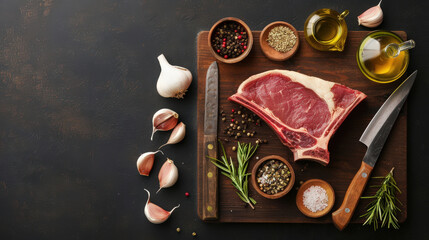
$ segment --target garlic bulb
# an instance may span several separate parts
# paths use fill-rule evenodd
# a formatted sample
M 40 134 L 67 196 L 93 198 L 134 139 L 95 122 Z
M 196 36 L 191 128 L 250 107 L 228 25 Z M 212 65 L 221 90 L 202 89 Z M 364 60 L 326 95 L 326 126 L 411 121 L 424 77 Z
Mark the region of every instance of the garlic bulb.
M 379 26 L 382 23 L 383 19 L 383 12 L 380 6 L 382 1 L 383 0 L 380 0 L 379 4 L 371 8 L 370 8 L 360 15 L 358 17 L 358 24 L 363 26 L 372 28 L 375 27 Z
M 159 149 L 169 144 L 175 144 L 183 140 L 185 136 L 186 130 L 186 125 L 182 122 L 180 122 L 173 130 L 168 141 L 164 144 L 159 147 Z
M 153 136 L 156 131 L 167 131 L 173 129 L 177 124 L 179 115 L 175 112 L 172 110 L 165 108 L 157 111 L 154 115 L 152 121 L 153 129 L 151 137 L 151 140 L 153 140 Z
M 176 167 L 174 163 L 171 159 L 167 159 L 166 161 L 161 168 L 158 176 L 160 187 L 158 191 L 157 190 L 157 194 L 161 189 L 170 187 L 174 185 L 177 181 L 178 177 L 178 168 Z
M 156 205 L 150 202 L 150 193 L 147 189 L 143 189 L 148 193 L 148 197 L 144 210 L 145 215 L 150 222 L 155 224 L 159 224 L 164 222 L 169 218 L 171 214 L 176 208 L 180 207 L 180 204 L 175 207 L 171 210 L 167 211 Z
M 140 174 L 141 175 L 145 176 L 149 176 L 149 174 L 153 166 L 155 155 L 156 153 L 161 152 L 163 151 L 159 150 L 155 152 L 148 152 L 144 153 L 138 158 L 137 163 L 137 168 Z
M 158 58 L 159 63 L 161 67 L 161 72 L 157 82 L 157 90 L 160 95 L 167 98 L 172 97 L 180 99 L 184 96 L 192 81 L 192 76 L 191 72 L 187 69 L 182 67 L 170 65 L 162 53 Z

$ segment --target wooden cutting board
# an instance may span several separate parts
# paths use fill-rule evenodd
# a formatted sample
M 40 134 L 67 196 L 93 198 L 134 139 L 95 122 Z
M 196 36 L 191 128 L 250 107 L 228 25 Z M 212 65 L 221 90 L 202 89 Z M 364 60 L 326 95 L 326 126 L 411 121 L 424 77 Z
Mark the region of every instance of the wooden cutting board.
M 309 161 L 293 162 L 293 157 L 291 151 L 283 145 L 272 130 L 265 123 L 254 127 L 256 134 L 252 137 L 239 137 L 240 142 L 254 142 L 258 139 L 267 140 L 268 144 L 261 144 L 249 166 L 249 173 L 258 158 L 273 154 L 282 156 L 291 162 L 296 174 L 296 180 L 294 189 L 281 199 L 273 200 L 266 199 L 259 195 L 249 183 L 250 194 L 257 202 L 254 210 L 244 204 L 238 197 L 229 179 L 219 173 L 218 186 L 218 222 L 270 222 L 293 223 L 328 223 L 332 222 L 330 213 L 322 218 L 314 219 L 304 216 L 297 208 L 295 202 L 296 195 L 300 182 L 316 178 L 322 179 L 331 184 L 334 189 L 336 201 L 332 211 L 336 210 L 340 206 L 348 186 L 361 164 L 366 148 L 359 140 L 365 128 L 379 108 L 397 86 L 404 80 L 406 76 L 393 83 L 387 84 L 379 84 L 366 79 L 357 66 L 356 57 L 356 52 L 360 42 L 368 33 L 364 31 L 349 32 L 345 50 L 341 52 L 323 52 L 315 50 L 305 41 L 302 30 L 299 32 L 300 46 L 295 56 L 284 62 L 274 62 L 265 57 L 259 45 L 259 31 L 254 31 L 254 46 L 248 57 L 241 62 L 234 64 L 219 63 L 219 112 L 222 108 L 227 114 L 227 120 L 232 109 L 239 110 L 239 105 L 226 100 L 230 95 L 234 94 L 241 83 L 250 76 L 270 69 L 285 69 L 299 72 L 342 84 L 365 93 L 368 97 L 355 108 L 338 129 L 329 143 L 330 163 L 325 167 L 317 163 Z M 407 113 L 405 105 L 392 130 L 371 176 L 385 175 L 395 166 L 394 176 L 402 192 L 398 197 L 403 204 L 398 221 L 403 222 L 407 216 Z M 200 216 L 202 204 L 201 194 L 204 177 L 201 170 L 204 161 L 208 161 L 202 153 L 205 86 L 206 72 L 209 66 L 216 59 L 211 55 L 207 42 L 208 32 L 199 32 L 197 45 L 198 91 L 197 116 L 198 134 L 198 212 Z M 362 223 L 363 219 L 358 217 L 365 212 L 365 207 L 370 201 L 365 199 L 360 201 L 351 222 Z M 231 141 L 224 143 L 228 155 L 236 159 L 236 153 L 231 150 L 238 141 L 230 137 Z M 218 136 L 223 141 L 227 136 L 223 131 L 229 122 L 223 122 L 219 117 Z M 375 194 L 376 189 L 367 187 L 378 183 L 375 179 L 370 179 L 363 196 Z M 402 31 L 397 32 L 402 39 L 406 40 L 406 33 Z

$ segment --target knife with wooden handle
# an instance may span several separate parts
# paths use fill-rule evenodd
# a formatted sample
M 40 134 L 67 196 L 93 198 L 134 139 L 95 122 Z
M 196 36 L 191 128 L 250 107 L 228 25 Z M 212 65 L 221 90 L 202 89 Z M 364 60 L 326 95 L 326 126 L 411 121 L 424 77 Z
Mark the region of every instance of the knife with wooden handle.
M 198 169 L 203 172 L 201 182 L 202 180 L 202 203 L 200 207 L 200 215 L 203 220 L 216 220 L 218 217 L 218 178 L 217 167 L 211 163 L 208 157 L 217 158 L 217 136 L 218 114 L 218 67 L 216 61 L 210 65 L 207 71 L 206 79 L 205 100 L 204 128 L 203 157 L 202 169 Z
M 397 117 L 411 89 L 416 77 L 417 71 L 414 71 L 389 97 L 384 103 L 375 115 L 365 130 L 360 139 L 360 141 L 368 147 L 360 168 L 354 177 L 346 192 L 344 199 L 339 209 L 332 213 L 333 224 L 340 230 L 344 229 L 349 223 L 368 180 L 371 172 L 378 159 L 379 156 Z

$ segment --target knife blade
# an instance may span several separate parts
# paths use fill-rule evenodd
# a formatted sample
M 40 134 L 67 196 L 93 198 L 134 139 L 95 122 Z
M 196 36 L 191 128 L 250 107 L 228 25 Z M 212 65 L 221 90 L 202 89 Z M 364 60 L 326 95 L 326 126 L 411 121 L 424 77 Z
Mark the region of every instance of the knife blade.
M 218 218 L 217 195 L 218 188 L 217 175 L 217 169 L 215 165 L 211 163 L 209 158 L 206 156 L 213 158 L 217 158 L 217 135 L 218 113 L 218 66 L 215 60 L 207 70 L 206 78 L 205 99 L 204 129 L 203 156 L 206 161 L 203 161 L 202 189 L 203 193 L 202 198 L 202 207 L 201 211 L 203 220 L 214 220 Z
M 368 125 L 361 137 L 359 141 L 368 146 L 360 168 L 352 180 L 347 190 L 343 201 L 339 209 L 332 213 L 333 224 L 340 230 L 344 229 L 349 223 L 368 180 L 373 168 L 376 163 L 391 130 L 402 107 L 405 102 L 417 75 L 417 71 L 414 71 L 389 97 L 382 105 Z

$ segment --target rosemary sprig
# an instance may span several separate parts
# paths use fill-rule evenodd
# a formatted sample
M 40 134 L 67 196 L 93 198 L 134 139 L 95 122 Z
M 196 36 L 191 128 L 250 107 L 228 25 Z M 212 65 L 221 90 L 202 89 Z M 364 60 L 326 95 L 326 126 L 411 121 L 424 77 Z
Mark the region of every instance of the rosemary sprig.
M 238 142 L 237 155 L 237 159 L 238 165 L 236 168 L 233 162 L 231 156 L 228 160 L 223 144 L 220 140 L 219 142 L 222 148 L 223 156 L 221 156 L 221 160 L 214 158 L 208 156 L 213 164 L 218 167 L 221 171 L 221 173 L 230 179 L 232 184 L 237 190 L 237 194 L 243 202 L 248 203 L 253 210 L 256 203 L 256 201 L 252 198 L 248 196 L 248 177 L 252 173 L 247 173 L 247 169 L 248 165 L 250 159 L 257 149 L 258 145 L 252 147 L 251 143 L 246 144 Z
M 396 196 L 396 191 L 401 192 L 393 176 L 393 172 L 394 168 L 392 168 L 390 172 L 384 177 L 373 177 L 379 179 L 383 179 L 381 185 L 371 186 L 372 187 L 377 187 L 379 188 L 375 195 L 371 196 L 361 197 L 363 199 L 374 199 L 367 207 L 367 212 L 359 217 L 365 217 L 366 221 L 362 225 L 373 225 L 375 231 L 377 230 L 381 222 L 381 227 L 387 226 L 388 228 L 392 227 L 399 230 L 398 218 L 396 217 L 397 211 L 401 211 L 396 204 L 397 201 L 402 205 Z

